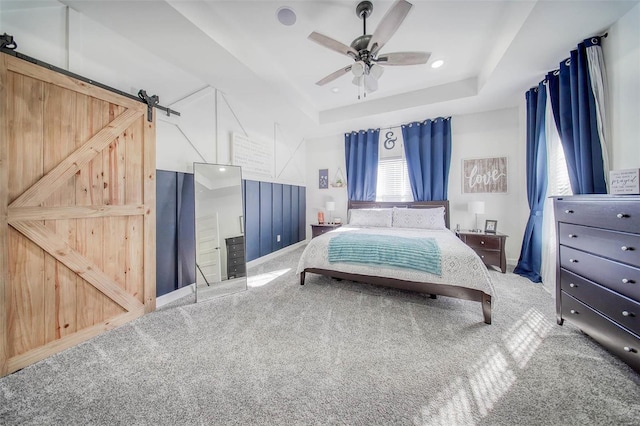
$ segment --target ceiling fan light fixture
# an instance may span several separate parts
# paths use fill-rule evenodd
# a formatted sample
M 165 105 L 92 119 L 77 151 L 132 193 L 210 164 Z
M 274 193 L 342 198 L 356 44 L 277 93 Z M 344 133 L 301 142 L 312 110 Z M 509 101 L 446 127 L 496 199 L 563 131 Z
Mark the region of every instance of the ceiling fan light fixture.
M 361 77 L 365 72 L 366 66 L 364 62 L 362 61 L 357 61 L 352 66 L 351 70 L 354 76 L 357 77 Z
M 278 21 L 282 24 L 286 26 L 290 26 L 294 25 L 297 19 L 296 13 L 291 7 L 287 6 L 282 6 L 277 10 L 276 14 Z
M 377 91 L 378 87 L 378 83 L 376 79 L 370 75 L 365 75 L 364 78 L 364 87 L 366 91 L 367 92 L 371 93 Z
M 377 80 L 381 77 L 384 72 L 384 68 L 381 66 L 376 64 L 372 64 L 369 69 L 369 74 L 374 78 Z

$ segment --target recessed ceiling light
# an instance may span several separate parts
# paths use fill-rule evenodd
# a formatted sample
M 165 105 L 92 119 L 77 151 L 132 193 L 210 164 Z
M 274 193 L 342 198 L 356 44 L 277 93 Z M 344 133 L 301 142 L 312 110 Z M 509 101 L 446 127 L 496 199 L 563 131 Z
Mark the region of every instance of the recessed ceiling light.
M 334 93 L 337 93 L 341 90 L 337 87 L 334 87 L 330 90 Z
M 442 60 L 435 60 L 431 65 L 431 67 L 435 69 L 441 67 L 444 63 L 444 61 Z
M 295 24 L 296 20 L 296 16 L 295 11 L 291 8 L 287 6 L 282 6 L 277 10 L 276 14 L 278 21 L 282 24 L 286 26 L 290 26 Z

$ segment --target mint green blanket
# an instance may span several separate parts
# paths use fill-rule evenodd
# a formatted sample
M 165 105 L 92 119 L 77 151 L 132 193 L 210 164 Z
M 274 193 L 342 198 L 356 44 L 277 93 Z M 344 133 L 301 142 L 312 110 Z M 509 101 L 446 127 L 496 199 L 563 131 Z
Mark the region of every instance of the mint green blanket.
M 437 275 L 441 275 L 441 253 L 435 238 L 414 238 L 385 235 L 366 234 L 345 232 L 335 236 L 329 241 L 328 250 L 328 262 L 339 262 L 368 264 L 415 269 Z

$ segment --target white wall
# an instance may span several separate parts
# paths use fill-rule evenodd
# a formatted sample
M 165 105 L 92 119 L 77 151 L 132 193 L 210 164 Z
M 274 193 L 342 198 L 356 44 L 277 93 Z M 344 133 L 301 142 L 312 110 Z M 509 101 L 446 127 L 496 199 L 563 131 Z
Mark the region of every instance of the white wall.
M 301 185 L 305 185 L 303 135 L 286 128 L 270 118 L 269 111 L 258 110 L 238 102 L 213 87 L 81 14 L 53 0 L 34 2 L 11 2 L 0 0 L 0 28 L 16 40 L 19 52 L 136 96 L 139 89 L 145 89 L 149 95 L 158 95 L 162 106 L 169 107 L 181 113 L 180 117 L 175 116 L 167 117 L 159 110 L 157 116 L 157 169 L 192 172 L 192 162 L 231 163 L 230 134 L 237 132 L 260 141 L 268 141 L 274 148 L 275 173 L 272 177 L 244 174 L 243 178 Z
M 448 190 L 451 212 L 451 227 L 459 223 L 462 229 L 474 227 L 475 217 L 467 212 L 467 202 L 474 200 L 485 200 L 486 213 L 479 216 L 479 223 L 484 224 L 484 219 L 494 219 L 498 221 L 498 231 L 509 235 L 506 251 L 509 263 L 516 263 L 520 253 L 522 237 L 528 216 L 528 208 L 526 196 L 524 132 L 521 131 L 521 115 L 518 108 L 507 109 L 452 117 L 452 156 Z M 339 166 L 345 172 L 344 143 L 344 134 L 307 141 L 307 223 L 317 223 L 317 212 L 324 209 L 325 202 L 333 199 L 336 203 L 336 211 L 333 215 L 347 219 L 347 197 L 346 188 L 318 189 L 318 170 L 328 168 L 331 182 Z M 468 158 L 491 157 L 506 156 L 508 160 L 508 192 L 504 194 L 462 194 L 462 160 Z M 310 238 L 310 228 L 306 235 Z
M 603 51 L 608 77 L 610 93 L 610 118 L 612 126 L 610 147 L 611 153 L 611 169 L 619 169 L 640 168 L 640 3 L 632 9 L 608 30 L 608 36 L 603 42 Z

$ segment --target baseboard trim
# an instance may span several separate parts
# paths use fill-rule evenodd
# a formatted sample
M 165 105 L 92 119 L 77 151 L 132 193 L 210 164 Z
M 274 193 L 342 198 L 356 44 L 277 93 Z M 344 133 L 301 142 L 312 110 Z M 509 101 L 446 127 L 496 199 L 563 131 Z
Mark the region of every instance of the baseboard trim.
M 191 294 L 195 294 L 195 283 L 191 283 L 193 284 L 188 285 L 156 298 L 156 309 L 161 307 L 184 297 Z
M 307 244 L 308 243 L 307 239 L 296 243 L 269 254 L 253 260 L 247 263 L 247 268 L 254 267 L 266 262 L 297 249 Z

